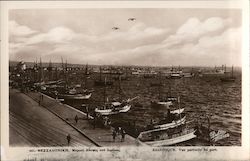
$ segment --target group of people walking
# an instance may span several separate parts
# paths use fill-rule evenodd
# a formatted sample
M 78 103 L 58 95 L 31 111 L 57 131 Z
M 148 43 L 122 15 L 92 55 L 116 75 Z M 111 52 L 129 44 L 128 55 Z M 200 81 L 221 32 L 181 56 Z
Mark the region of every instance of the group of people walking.
M 121 135 L 121 141 L 122 143 L 125 139 L 126 132 L 125 131 L 122 127 L 117 127 L 113 130 L 112 134 L 114 143 L 116 140 L 117 135 Z

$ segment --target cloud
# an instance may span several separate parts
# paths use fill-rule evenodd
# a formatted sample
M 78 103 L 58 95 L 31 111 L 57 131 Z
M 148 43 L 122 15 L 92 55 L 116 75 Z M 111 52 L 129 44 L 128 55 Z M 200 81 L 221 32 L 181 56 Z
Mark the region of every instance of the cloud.
M 10 59 L 21 58 L 27 61 L 34 61 L 35 58 L 40 56 L 46 61 L 53 59 L 56 61 L 60 61 L 61 56 L 69 62 L 74 63 L 105 64 L 155 65 L 210 65 L 232 63 L 240 64 L 241 32 L 241 28 L 234 28 L 230 27 L 232 23 L 232 19 L 224 19 L 217 17 L 212 17 L 202 21 L 194 17 L 189 19 L 177 28 L 174 34 L 169 35 L 169 31 L 174 29 L 149 26 L 142 22 L 137 22 L 129 27 L 114 31 L 113 30 L 97 35 L 87 32 L 77 32 L 66 26 L 60 26 L 52 28 L 46 32 L 38 32 L 26 26 L 21 26 L 35 32 L 30 32 L 21 36 L 11 34 L 10 45 Z M 20 26 L 16 25 L 17 29 Z
M 185 24 L 184 24 L 178 29 L 177 34 L 187 34 L 200 35 L 205 33 L 210 32 L 216 31 L 222 29 L 226 26 L 231 23 L 231 20 L 229 19 L 223 19 L 219 17 L 213 17 L 209 18 L 202 22 L 197 18 L 193 18 L 195 17 L 188 19 Z
M 179 60 L 179 62 L 184 62 L 188 65 L 211 65 L 211 66 L 223 64 L 237 65 L 241 65 L 241 27 L 236 28 L 229 28 L 217 35 L 206 35 L 199 37 L 198 41 L 190 42 L 186 42 L 179 46 L 174 48 L 167 47 L 161 50 L 161 54 L 168 53 L 168 55 L 162 56 L 169 60 Z M 176 65 L 178 65 L 176 61 Z M 173 58 L 176 57 L 176 59 Z
M 53 28 L 46 33 L 41 33 L 34 36 L 29 39 L 26 44 L 28 45 L 42 43 L 66 43 L 72 40 L 76 37 L 76 33 L 70 29 L 65 27 L 55 27 L 57 28 Z
M 37 33 L 37 31 L 33 30 L 30 28 L 29 27 L 18 24 L 16 21 L 9 21 L 9 30 L 10 36 L 17 36 L 15 37 L 23 36 L 27 36 L 31 35 L 35 33 Z
M 229 26 L 232 22 L 232 20 L 228 18 L 229 19 L 223 19 L 219 17 L 213 17 L 209 18 L 202 22 L 197 18 L 191 17 L 193 18 L 189 18 L 183 25 L 179 27 L 175 34 L 174 34 L 170 36 L 164 41 L 169 47 L 174 46 L 179 44 L 183 44 L 189 42 L 197 41 L 201 36 L 208 34 L 217 34 L 224 29 Z

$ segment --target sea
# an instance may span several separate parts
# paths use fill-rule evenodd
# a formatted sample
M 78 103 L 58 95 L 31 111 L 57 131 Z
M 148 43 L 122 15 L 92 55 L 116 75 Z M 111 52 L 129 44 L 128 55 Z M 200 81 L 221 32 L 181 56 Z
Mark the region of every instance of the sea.
M 100 77 L 98 74 L 89 76 L 88 85 L 89 89 L 93 89 L 94 91 L 90 100 L 86 102 L 81 102 L 81 104 L 72 102 L 69 104 L 83 111 L 85 111 L 82 104 L 89 106 L 90 111 L 94 111 L 95 107 L 102 105 L 104 101 L 104 90 L 107 96 L 106 101 L 118 100 L 120 98 L 125 99 L 137 97 L 132 103 L 131 110 L 125 113 L 110 117 L 113 124 L 115 122 L 121 125 L 132 125 L 142 131 L 152 120 L 157 121 L 161 120 L 166 112 L 166 108 L 153 108 L 150 104 L 152 100 L 156 100 L 159 96 L 174 96 L 180 98 L 180 103 L 174 108 L 185 108 L 185 111 L 187 122 L 197 121 L 203 125 L 208 125 L 208 117 L 210 121 L 210 130 L 222 130 L 228 132 L 230 136 L 219 141 L 214 145 L 223 146 L 241 146 L 242 122 L 242 89 L 241 72 L 238 71 L 234 73 L 236 78 L 235 82 L 223 82 L 220 80 L 221 76 L 217 75 L 204 75 L 201 77 L 197 76 L 189 78 L 171 79 L 165 77 L 147 78 L 136 75 L 129 75 L 128 80 L 122 80 L 119 84 L 119 81 L 115 80 L 110 76 L 106 76 L 106 79 L 110 79 L 114 82 L 113 86 L 103 87 L 96 87 L 93 82 Z M 207 144 L 197 139 L 193 139 L 193 140 L 180 144 L 186 146 L 205 145 Z M 159 82 L 160 78 L 163 87 L 151 86 L 151 82 Z

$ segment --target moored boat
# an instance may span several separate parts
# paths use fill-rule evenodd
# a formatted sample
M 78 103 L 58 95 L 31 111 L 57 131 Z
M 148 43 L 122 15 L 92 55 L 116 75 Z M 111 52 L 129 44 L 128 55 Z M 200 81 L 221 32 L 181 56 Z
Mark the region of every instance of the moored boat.
M 138 137 L 139 140 L 148 145 L 153 146 L 165 146 L 172 145 L 190 140 L 196 137 L 195 132 L 197 131 L 193 128 L 189 129 L 186 127 L 178 126 L 180 127 L 171 128 L 164 130 L 159 130 L 148 132 L 141 132 Z M 184 124 L 183 126 L 185 126 Z
M 226 76 L 219 79 L 223 82 L 233 82 L 237 79 L 235 78 L 237 77 L 233 76 L 233 65 L 232 68 L 231 75 L 230 76 Z
M 112 115 L 120 113 L 125 113 L 129 111 L 131 107 L 132 106 L 128 103 L 112 102 L 111 104 L 107 104 L 103 107 L 96 108 L 95 111 L 95 112 L 100 114 L 101 115 Z
M 186 119 L 186 116 L 183 116 L 183 117 L 179 119 L 175 119 L 170 122 L 162 122 L 158 124 L 153 126 L 154 128 L 158 128 L 163 129 L 172 128 L 180 125 L 185 123 Z
M 58 95 L 59 99 L 61 98 L 65 100 L 85 100 L 90 98 L 92 94 L 93 93 L 84 94 L 80 93 L 78 94 L 60 94 Z
M 107 100 L 109 99 L 106 96 L 106 86 L 104 88 L 104 105 L 100 107 L 95 108 L 95 112 L 101 115 L 111 115 L 121 113 L 125 113 L 129 111 L 131 107 L 131 106 L 130 102 L 137 98 L 137 97 L 131 99 L 123 100 L 122 101 L 121 92 L 121 79 L 119 79 L 119 91 L 120 101 L 116 101 L 109 103 Z M 106 82 L 106 79 L 105 77 L 105 81 Z M 107 84 L 105 83 L 105 85 Z

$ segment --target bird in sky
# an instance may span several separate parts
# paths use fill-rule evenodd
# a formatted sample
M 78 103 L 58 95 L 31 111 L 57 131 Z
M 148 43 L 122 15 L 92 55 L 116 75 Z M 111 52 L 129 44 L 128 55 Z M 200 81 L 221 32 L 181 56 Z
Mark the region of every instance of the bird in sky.
M 118 27 L 114 27 L 111 29 L 116 30 L 121 29 Z
M 135 21 L 137 19 L 135 18 L 129 18 L 128 21 Z

